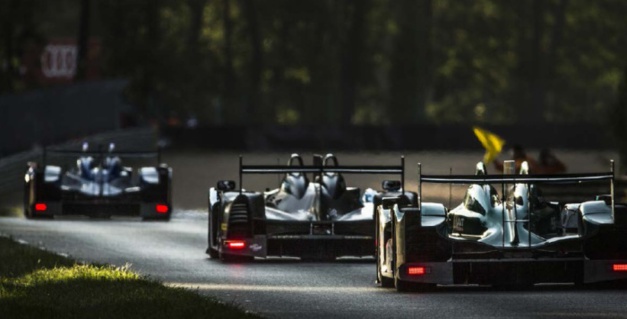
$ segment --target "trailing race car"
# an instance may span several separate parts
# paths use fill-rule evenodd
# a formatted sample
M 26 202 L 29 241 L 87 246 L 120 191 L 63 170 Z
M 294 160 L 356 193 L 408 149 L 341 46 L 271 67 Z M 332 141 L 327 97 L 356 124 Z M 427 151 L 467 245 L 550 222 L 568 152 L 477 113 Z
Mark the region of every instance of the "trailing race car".
M 207 252 L 212 258 L 250 260 L 255 257 L 282 256 L 298 257 L 302 259 L 327 260 L 342 256 L 374 256 L 374 204 L 389 194 L 398 194 L 403 186 L 404 158 L 399 166 L 340 166 L 335 156 L 331 154 L 324 156 L 314 155 L 314 165 L 305 166 L 301 157 L 294 153 L 286 166 L 254 166 L 242 165 L 242 157 L 239 163 L 239 190 L 235 190 L 235 181 L 219 181 L 217 187 L 209 189 L 208 247 Z M 347 187 L 343 174 L 392 174 L 401 176 L 401 181 L 387 181 L 383 183 L 385 191 L 380 193 L 368 188 L 363 195 L 358 187 Z M 264 192 L 245 191 L 242 186 L 242 174 L 285 174 L 278 188 Z M 312 181 L 307 177 L 308 172 L 314 175 Z
M 112 215 L 121 215 L 140 216 L 144 219 L 169 220 L 172 208 L 171 191 L 172 169 L 165 164 L 149 167 L 141 167 L 135 171 L 130 167 L 122 166 L 121 157 L 157 158 L 160 163 L 160 152 L 119 152 L 114 150 L 114 145 L 110 144 L 108 152 L 101 150 L 91 152 L 85 142 L 82 152 L 70 150 L 44 150 L 43 162 L 41 166 L 31 162 L 25 176 L 24 215 L 28 218 L 50 218 L 56 215 L 86 215 L 94 217 L 108 217 Z M 61 165 L 50 165 L 46 162 L 50 156 L 63 157 L 78 157 L 75 166 L 65 170 Z
M 479 162 L 476 175 L 442 176 L 419 174 L 419 195 L 422 183 L 470 184 L 460 205 L 449 210 L 443 204 L 423 202 L 413 205 L 401 198 L 385 198 L 377 210 L 377 280 L 383 287 L 395 287 L 400 291 L 431 288 L 438 284 L 462 284 L 530 286 L 536 283 L 568 283 L 583 284 L 627 279 L 627 241 L 623 239 L 627 231 L 627 205 L 614 203 L 614 171 L 604 173 L 549 175 L 528 175 L 524 164 L 521 175 L 486 175 L 485 166 Z M 612 192 L 581 203 L 561 203 L 548 201 L 543 197 L 539 186 L 546 183 L 554 184 L 600 182 L 606 181 Z M 499 197 L 495 184 L 500 184 L 504 197 Z

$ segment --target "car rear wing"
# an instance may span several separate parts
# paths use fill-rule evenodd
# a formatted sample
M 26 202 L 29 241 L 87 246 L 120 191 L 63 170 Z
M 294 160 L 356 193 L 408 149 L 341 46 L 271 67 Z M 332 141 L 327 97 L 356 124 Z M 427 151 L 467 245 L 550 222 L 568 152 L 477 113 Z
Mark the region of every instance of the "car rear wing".
M 244 174 L 268 174 L 291 173 L 310 173 L 317 174 L 330 173 L 353 174 L 375 174 L 400 175 L 401 179 L 401 189 L 404 189 L 404 175 L 405 157 L 401 156 L 400 165 L 390 165 L 386 166 L 382 165 L 360 166 L 352 165 L 343 165 L 325 166 L 320 162 L 313 165 L 292 166 L 286 165 L 243 165 L 243 156 L 239 156 L 239 187 L 241 192 L 243 188 L 242 182 Z
M 615 198 L 615 165 L 613 160 L 610 160 L 610 172 L 571 174 L 555 174 L 547 175 L 543 174 L 529 175 L 517 175 L 513 174 L 493 175 L 430 175 L 422 174 L 421 164 L 418 162 L 418 202 L 420 207 L 422 196 L 422 183 L 455 184 L 517 184 L 574 184 L 607 181 L 610 183 L 611 206 L 612 218 L 614 218 Z
M 117 156 L 125 158 L 156 158 L 159 165 L 161 162 L 161 147 L 153 151 L 109 151 L 102 148 L 97 151 L 80 151 L 76 150 L 54 149 L 50 149 L 44 148 L 42 155 L 42 161 L 45 167 L 49 155 L 68 157 L 95 156 L 93 157 L 103 158 L 107 156 Z

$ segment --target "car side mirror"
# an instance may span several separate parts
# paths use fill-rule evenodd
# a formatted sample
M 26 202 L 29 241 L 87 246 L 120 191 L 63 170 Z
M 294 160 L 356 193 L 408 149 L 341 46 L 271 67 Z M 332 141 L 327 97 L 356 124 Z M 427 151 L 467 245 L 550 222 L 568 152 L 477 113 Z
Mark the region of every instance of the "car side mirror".
M 229 191 L 234 190 L 236 186 L 235 181 L 229 180 L 221 180 L 217 182 L 217 184 L 216 188 L 221 191 Z
M 385 180 L 382 182 L 382 186 L 383 190 L 390 192 L 393 192 L 400 191 L 402 186 L 400 181 L 396 180 Z

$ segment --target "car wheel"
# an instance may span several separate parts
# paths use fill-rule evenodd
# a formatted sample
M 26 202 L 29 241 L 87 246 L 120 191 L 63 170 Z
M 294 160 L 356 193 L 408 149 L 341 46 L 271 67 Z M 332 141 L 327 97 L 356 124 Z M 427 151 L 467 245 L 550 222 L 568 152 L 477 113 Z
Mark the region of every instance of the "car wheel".
M 33 219 L 32 211 L 30 203 L 30 183 L 25 183 L 24 186 L 23 210 L 23 213 L 26 219 Z
M 216 249 L 209 247 L 208 251 L 209 257 L 213 259 L 217 259 L 221 256 L 220 255 L 217 249 Z
M 400 292 L 409 292 L 413 290 L 412 284 L 409 282 L 408 282 L 398 279 L 395 275 L 394 280 L 394 285 L 397 291 Z
M 33 219 L 32 213 L 27 204 L 26 206 L 25 204 L 24 209 L 24 214 L 25 218 L 29 219 Z
M 386 288 L 390 288 L 394 287 L 394 280 L 390 278 L 383 276 L 378 270 L 378 279 L 381 286 L 382 287 Z
M 377 252 L 376 260 L 377 264 L 376 265 L 377 277 L 377 281 L 380 285 L 381 287 L 388 288 L 393 288 L 394 286 L 394 280 L 391 278 L 383 276 L 381 272 L 381 262 L 379 253 Z

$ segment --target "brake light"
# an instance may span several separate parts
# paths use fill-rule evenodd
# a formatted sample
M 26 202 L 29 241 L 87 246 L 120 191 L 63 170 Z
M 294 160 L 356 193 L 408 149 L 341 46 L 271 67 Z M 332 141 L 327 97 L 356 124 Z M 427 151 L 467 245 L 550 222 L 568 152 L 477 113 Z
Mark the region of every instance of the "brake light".
M 424 275 L 426 272 L 425 267 L 420 266 L 414 267 L 408 267 L 407 271 L 408 275 Z
M 35 209 L 35 211 L 46 211 L 47 209 L 47 205 L 44 203 L 36 203 L 34 207 Z
M 613 271 L 618 272 L 623 272 L 627 271 L 627 264 L 613 264 L 613 268 L 612 266 Z
M 168 212 L 169 210 L 168 206 L 164 204 L 157 204 L 155 208 L 156 212 L 159 213 L 163 214 Z
M 226 243 L 226 246 L 230 249 L 238 250 L 246 248 L 245 247 L 245 241 L 241 240 L 235 240 L 231 241 L 227 241 Z

